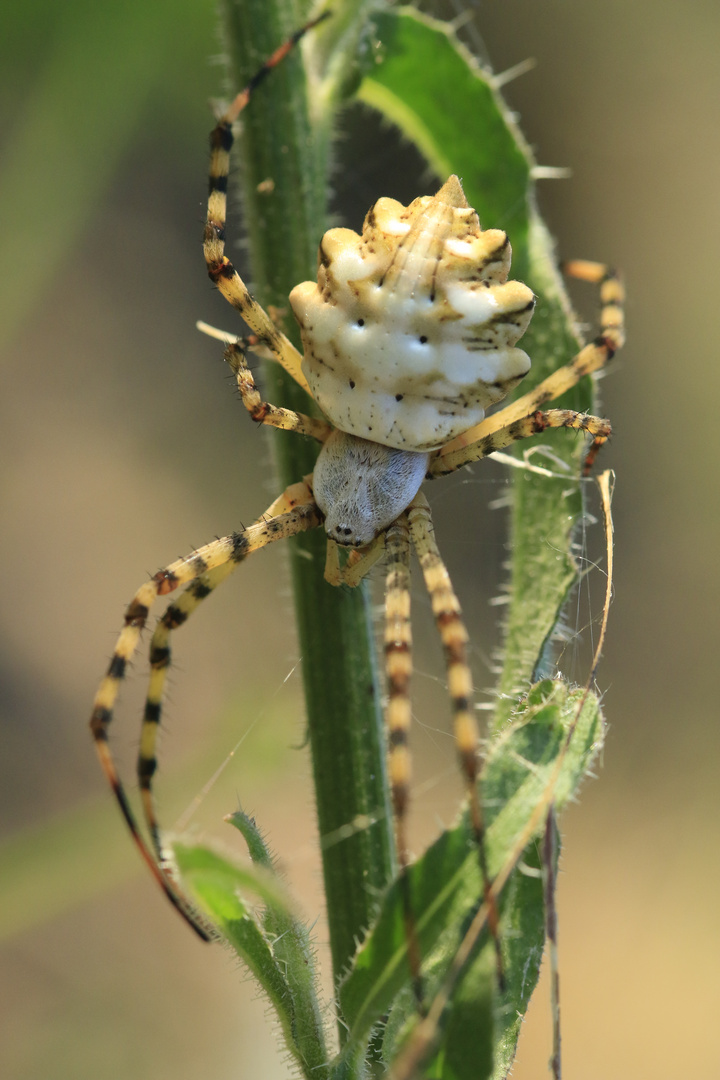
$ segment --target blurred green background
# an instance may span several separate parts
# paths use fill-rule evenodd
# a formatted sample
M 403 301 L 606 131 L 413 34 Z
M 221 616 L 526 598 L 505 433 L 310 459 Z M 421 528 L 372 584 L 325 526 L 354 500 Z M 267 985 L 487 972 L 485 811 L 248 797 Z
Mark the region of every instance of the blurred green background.
M 3 601 L 0 607 L 2 732 L 0 1073 L 15 1078 L 284 1077 L 262 1001 L 221 951 L 200 946 L 171 912 L 138 862 L 104 787 L 86 727 L 90 701 L 119 627 L 123 606 L 149 570 L 256 517 L 275 491 L 264 435 L 249 424 L 222 366 L 220 348 L 193 330 L 196 317 L 235 329 L 234 314 L 209 287 L 200 250 L 211 99 L 223 86 L 213 0 L 27 1 L 0 14 L 0 293 Z M 541 182 L 540 202 L 563 255 L 609 260 L 626 270 L 629 343 L 601 387 L 603 412 L 612 418 L 616 437 L 603 460 L 616 468 L 616 580 L 609 639 L 600 673 L 610 730 L 602 774 L 563 821 L 565 844 L 559 894 L 565 1064 L 573 1080 L 718 1075 L 718 728 L 713 674 L 718 648 L 718 330 L 720 10 L 714 1 L 459 2 L 431 7 L 446 18 L 469 12 L 461 36 L 499 72 L 531 56 L 538 65 L 505 90 L 542 165 L 571 167 L 572 178 Z M 241 802 L 265 827 L 323 947 L 324 934 L 290 602 L 282 552 L 270 549 L 216 596 L 179 637 L 158 783 L 163 821 L 173 824 L 223 762 L 227 767 L 191 821 L 232 843 L 220 818 Z M 477 684 L 491 687 L 504 535 L 505 472 L 490 463 L 432 488 L 439 535 L 470 623 Z M 337 217 L 355 228 L 380 193 L 407 200 L 436 185 L 414 153 L 368 113 L 356 108 L 347 118 L 334 185 Z M 439 653 L 418 585 L 416 846 L 453 815 L 460 793 L 445 718 Z M 545 1075 L 550 1028 L 543 984 L 523 1034 L 515 1080 Z M 128 776 L 136 744 L 143 665 L 139 660 L 113 736 Z M 582 682 L 588 655 L 570 639 L 560 667 Z M 571 631 L 589 622 L 585 606 L 571 607 L 566 618 Z M 600 529 L 588 526 L 586 558 L 602 552 Z M 603 577 L 597 571 L 588 604 L 596 616 Z M 593 319 L 592 294 L 576 296 L 584 318 Z

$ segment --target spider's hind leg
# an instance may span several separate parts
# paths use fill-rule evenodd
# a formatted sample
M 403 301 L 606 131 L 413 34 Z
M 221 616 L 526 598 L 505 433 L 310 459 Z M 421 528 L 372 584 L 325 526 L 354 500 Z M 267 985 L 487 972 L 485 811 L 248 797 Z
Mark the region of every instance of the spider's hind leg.
M 418 557 L 444 651 L 457 752 L 466 785 L 469 807 L 470 822 L 475 841 L 483 884 L 483 899 L 487 907 L 488 928 L 494 944 L 499 988 L 504 988 L 504 968 L 498 922 L 498 908 L 487 865 L 484 815 L 479 782 L 478 752 L 479 734 L 473 707 L 472 677 L 467 657 L 468 633 L 463 621 L 459 604 L 447 570 L 437 545 L 429 505 L 421 492 L 416 496 L 407 512 L 411 538 Z
M 568 276 L 598 286 L 601 310 L 599 320 L 601 337 L 607 338 L 616 351 L 621 348 L 625 341 L 624 322 L 625 291 L 621 276 L 618 272 L 604 264 L 587 260 L 571 260 L 562 264 L 562 270 Z
M 407 834 L 407 813 L 410 789 L 411 763 L 408 742 L 412 712 L 409 688 L 412 671 L 412 635 L 410 617 L 410 535 L 407 514 L 403 514 L 386 532 L 384 548 L 387 563 L 385 613 L 384 646 L 388 699 L 386 709 L 386 720 L 388 747 L 388 766 L 399 868 L 399 884 L 403 913 L 408 961 L 413 989 L 419 1011 L 424 1014 L 425 1008 L 420 947 L 408 876 L 410 856 Z

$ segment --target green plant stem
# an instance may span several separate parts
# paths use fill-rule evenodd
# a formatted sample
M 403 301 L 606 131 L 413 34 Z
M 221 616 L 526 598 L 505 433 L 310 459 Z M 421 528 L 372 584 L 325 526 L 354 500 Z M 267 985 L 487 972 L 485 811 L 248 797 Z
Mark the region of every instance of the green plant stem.
M 368 593 L 362 588 L 351 590 L 330 587 L 324 580 L 325 535 L 318 532 L 297 537 L 292 547 L 291 566 L 307 705 L 308 727 L 316 791 L 332 959 L 336 978 L 346 967 L 371 919 L 375 900 L 393 872 L 393 846 L 385 774 L 385 749 Z M 262 303 L 287 310 L 287 294 L 296 283 L 315 276 L 317 244 L 326 226 L 326 203 L 331 119 L 329 103 L 311 110 L 302 60 L 297 52 L 288 57 L 258 91 L 242 117 L 243 131 L 233 168 L 241 174 L 245 226 L 252 268 L 252 289 Z M 307 17 L 307 10 L 290 0 L 228 0 L 225 6 L 225 27 L 232 88 L 241 88 L 263 60 Z M 294 482 L 313 470 L 316 448 L 310 441 L 280 432 L 272 443 L 282 485 Z M 265 377 L 269 399 L 306 413 L 311 402 L 277 365 L 270 365 Z M 272 191 L 258 191 L 258 184 L 271 179 Z M 291 317 L 284 328 L 298 342 Z

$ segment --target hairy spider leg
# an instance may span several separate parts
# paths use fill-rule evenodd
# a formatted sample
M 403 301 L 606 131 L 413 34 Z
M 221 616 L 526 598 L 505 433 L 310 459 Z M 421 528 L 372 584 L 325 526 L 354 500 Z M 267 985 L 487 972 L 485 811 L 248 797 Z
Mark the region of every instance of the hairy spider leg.
M 197 577 L 183 592 L 176 601 L 169 605 L 159 620 L 152 636 L 149 653 L 150 676 L 143 715 L 137 767 L 137 774 L 144 816 L 150 834 L 157 859 L 161 862 L 164 858 L 160 828 L 155 810 L 152 783 L 157 766 L 156 747 L 161 720 L 163 698 L 167 676 L 171 663 L 170 634 L 184 624 L 200 603 L 235 570 L 239 562 L 229 561 L 224 564 Z
M 224 296 L 238 311 L 257 336 L 261 344 L 267 346 L 285 369 L 299 385 L 309 392 L 308 384 L 301 370 L 302 356 L 252 296 L 225 253 L 225 234 L 227 211 L 227 193 L 231 151 L 234 140 L 232 125 L 249 102 L 255 89 L 282 60 L 305 34 L 331 14 L 326 11 L 319 17 L 306 23 L 273 53 L 238 94 L 229 108 L 219 120 L 210 137 L 211 152 L 207 217 L 204 233 L 203 249 L 209 276 Z
M 230 561 L 197 577 L 177 600 L 169 606 L 157 624 L 150 646 L 150 678 L 144 713 L 137 770 L 145 820 L 151 836 L 157 859 L 162 861 L 162 840 L 151 783 L 157 767 L 156 749 L 166 678 L 171 662 L 170 634 L 183 625 L 201 602 L 237 568 L 238 562 Z M 244 346 L 239 342 L 233 342 L 226 347 L 225 358 L 235 375 L 243 404 L 254 421 L 313 437 L 322 443 L 332 429 L 327 422 L 272 405 L 262 400 L 246 362 Z M 298 505 L 312 503 L 312 492 L 305 482 L 290 486 L 267 510 L 263 519 L 273 518 L 289 511 Z
M 256 386 L 253 375 L 248 366 L 243 345 L 238 341 L 228 345 L 225 352 L 225 359 L 235 374 L 238 388 L 244 406 L 253 421 L 280 429 L 309 436 L 323 444 L 334 429 L 326 420 L 311 417 L 285 408 L 275 406 L 263 400 Z
M 251 97 L 257 87 L 270 73 L 290 52 L 301 39 L 310 31 L 332 15 L 331 10 L 326 10 L 318 16 L 308 21 L 291 34 L 271 55 L 259 68 L 251 78 L 247 85 L 237 94 L 225 116 L 231 123 L 235 121 L 248 104 Z
M 271 542 L 315 527 L 320 524 L 321 514 L 312 500 L 280 515 L 260 520 L 248 528 L 212 542 L 185 558 L 176 561 L 158 572 L 137 591 L 125 613 L 125 625 L 120 634 L 107 670 L 95 698 L 90 724 L 101 765 L 140 853 L 168 898 L 203 940 L 211 940 L 212 934 L 154 856 L 143 837 L 121 780 L 108 743 L 108 733 L 120 687 L 153 603 L 158 596 L 165 595 L 229 563 L 238 564 L 250 554 Z M 156 708 L 147 709 L 143 725 L 143 744 L 152 748 L 160 718 L 159 702 Z M 154 751 L 146 756 L 142 743 L 138 771 L 142 783 L 149 782 L 155 767 Z M 188 603 L 197 602 L 203 596 L 191 594 Z
M 492 890 L 487 864 L 484 816 L 480 791 L 478 762 L 479 734 L 473 706 L 473 683 L 467 656 L 469 636 L 462 618 L 460 605 L 437 544 L 429 505 L 424 494 L 418 493 L 408 511 L 411 538 L 418 557 L 444 652 L 457 753 L 467 792 L 470 822 L 478 857 L 483 886 L 483 898 L 488 910 L 488 928 L 495 947 L 497 977 L 500 990 L 504 988 L 504 970 L 499 929 L 497 899 Z
M 454 469 L 464 463 L 458 451 L 472 443 L 480 442 L 486 437 L 530 415 L 574 386 L 585 376 L 602 369 L 624 344 L 624 309 L 625 291 L 620 275 L 603 264 L 578 260 L 566 264 L 564 268 L 568 275 L 599 285 L 600 301 L 599 335 L 582 349 L 573 359 L 546 378 L 533 389 L 441 448 L 431 463 L 430 474 L 435 477 L 454 470 L 444 467 L 446 457 L 458 462 Z M 585 459 L 584 472 L 589 472 L 601 444 L 591 446 Z
M 431 461 L 428 473 L 429 479 L 445 475 L 502 449 L 514 442 L 543 432 L 549 428 L 566 428 L 583 431 L 592 436 L 592 443 L 588 455 L 606 443 L 611 433 L 611 426 L 608 420 L 569 410 L 552 409 L 545 411 L 538 411 L 498 427 L 491 433 L 445 456 L 439 455 Z M 502 410 L 497 417 L 504 416 L 507 410 Z
M 156 747 L 161 720 L 162 704 L 168 672 L 171 665 L 170 635 L 184 624 L 197 608 L 238 566 L 242 560 L 232 559 L 199 575 L 167 609 L 159 620 L 152 637 L 149 651 L 150 675 L 143 717 L 137 766 L 137 774 L 144 815 L 158 861 L 163 859 L 162 835 L 156 813 L 152 783 L 157 767 Z M 301 482 L 290 486 L 271 504 L 257 524 L 267 524 L 300 506 L 314 505 L 312 493 L 306 482 Z
M 399 884 L 405 928 L 406 944 L 413 991 L 420 1011 L 424 1011 L 424 996 L 421 969 L 422 960 L 408 876 L 410 858 L 407 834 L 407 812 L 410 795 L 411 761 L 408 739 L 411 725 L 410 681 L 412 673 L 412 633 L 410 617 L 410 533 L 407 513 L 403 514 L 387 531 L 385 537 L 385 550 L 387 562 L 385 610 L 384 649 L 388 700 L 385 713 L 387 734 L 388 766 L 399 869 Z

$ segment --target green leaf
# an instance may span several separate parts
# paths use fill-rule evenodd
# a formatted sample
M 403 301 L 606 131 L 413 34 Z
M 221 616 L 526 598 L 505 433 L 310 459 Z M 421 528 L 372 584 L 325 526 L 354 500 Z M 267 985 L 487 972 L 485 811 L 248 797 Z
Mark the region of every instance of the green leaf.
M 504 228 L 509 232 L 522 277 L 526 267 L 524 251 L 527 247 L 531 154 L 490 78 L 444 23 L 422 16 L 410 7 L 375 15 L 373 22 L 379 43 L 375 66 L 366 74 L 357 96 L 387 117 L 416 145 L 441 180 L 454 172 L 461 178 L 468 200 L 477 211 L 484 227 Z
M 551 801 L 559 811 L 573 795 L 602 744 L 603 726 L 596 698 L 588 696 L 578 714 L 584 693 L 569 690 L 563 682 L 548 680 L 534 687 L 500 738 L 493 743 L 483 773 L 483 786 L 487 819 L 487 854 L 490 877 L 504 876 L 508 879 L 502 894 L 500 931 L 503 944 L 507 987 L 501 1001 L 493 1006 L 494 959 L 485 929 L 479 936 L 477 949 L 456 990 L 436 1061 L 445 1063 L 435 1077 L 475 1077 L 491 1075 L 496 1046 L 502 1062 L 510 1062 L 519 1026 L 537 976 L 544 935 L 543 900 L 534 844 L 544 827 L 546 813 Z M 478 861 L 464 817 L 453 829 L 446 831 L 410 869 L 410 889 L 421 949 L 427 960 L 423 966 L 428 1001 L 440 989 L 483 895 Z M 414 1004 L 408 993 L 409 974 L 400 889 L 394 882 L 383 901 L 377 921 L 360 948 L 352 970 L 340 987 L 342 1011 L 352 1026 L 349 1050 L 367 1038 L 372 1026 L 387 1012 L 392 1012 L 384 1049 L 390 1060 L 413 1021 Z M 393 1017 L 393 1007 L 402 1015 Z
M 296 1043 L 301 1049 L 310 1069 L 318 1070 L 312 1076 L 323 1076 L 327 1060 L 327 1054 L 322 1036 L 323 1024 L 319 1000 L 320 992 L 317 976 L 314 950 L 307 927 L 287 905 L 268 905 L 263 915 L 264 932 L 272 941 L 275 958 L 284 970 L 292 998 L 296 1003 L 294 1037 Z M 250 856 L 256 867 L 274 873 L 274 862 L 255 819 L 239 811 L 228 816 L 227 820 L 241 832 L 248 846 Z
M 293 913 L 284 889 L 272 868 L 272 862 L 254 821 L 237 813 L 232 820 L 247 837 L 254 865 L 244 866 L 204 846 L 175 840 L 172 849 L 184 885 L 199 907 L 219 930 L 250 970 L 274 1007 L 288 1047 L 305 1077 L 327 1077 L 327 1053 L 318 996 L 315 985 L 314 959 L 307 929 Z M 265 912 L 258 913 L 243 898 L 250 891 L 266 903 Z

